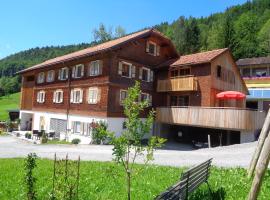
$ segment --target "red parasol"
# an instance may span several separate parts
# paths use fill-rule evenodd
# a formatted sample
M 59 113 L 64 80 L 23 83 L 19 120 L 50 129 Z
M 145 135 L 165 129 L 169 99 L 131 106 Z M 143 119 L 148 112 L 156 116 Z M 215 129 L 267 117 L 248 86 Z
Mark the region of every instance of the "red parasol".
M 246 95 L 240 92 L 236 91 L 223 91 L 225 92 L 221 92 L 216 95 L 217 98 L 220 99 L 233 99 L 240 100 L 246 98 Z

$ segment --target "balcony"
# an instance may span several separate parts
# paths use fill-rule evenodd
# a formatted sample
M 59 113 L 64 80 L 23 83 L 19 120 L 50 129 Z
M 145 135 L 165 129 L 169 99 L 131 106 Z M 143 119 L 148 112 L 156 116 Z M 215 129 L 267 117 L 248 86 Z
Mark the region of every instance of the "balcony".
M 157 85 L 157 92 L 162 92 L 179 91 L 197 91 L 197 78 L 193 76 L 187 76 L 183 77 L 180 77 L 172 79 L 160 80 L 158 80 Z
M 243 109 L 239 108 L 234 108 L 212 107 L 158 107 L 156 111 L 156 121 L 161 123 L 172 124 L 187 125 L 192 126 L 196 126 L 208 128 L 224 129 L 231 130 L 238 130 L 253 131 L 257 129 L 261 129 L 263 125 L 265 117 L 265 113 L 254 110 Z

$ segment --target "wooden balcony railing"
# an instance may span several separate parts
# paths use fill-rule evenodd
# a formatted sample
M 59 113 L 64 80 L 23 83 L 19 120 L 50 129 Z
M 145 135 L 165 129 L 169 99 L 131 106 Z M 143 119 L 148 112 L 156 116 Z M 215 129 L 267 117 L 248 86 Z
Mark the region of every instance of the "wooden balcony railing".
M 158 80 L 157 85 L 157 92 L 161 92 L 176 91 L 196 91 L 198 87 L 197 86 L 197 78 L 193 76 L 184 76 L 186 77 L 181 77 L 170 79 L 162 80 Z
M 174 124 L 184 125 L 197 126 L 208 128 L 215 128 L 231 130 L 245 130 L 249 131 L 252 130 L 261 129 L 263 125 L 265 117 L 265 113 L 254 110 L 234 108 L 210 107 L 158 107 L 156 111 L 156 121 L 161 123 Z

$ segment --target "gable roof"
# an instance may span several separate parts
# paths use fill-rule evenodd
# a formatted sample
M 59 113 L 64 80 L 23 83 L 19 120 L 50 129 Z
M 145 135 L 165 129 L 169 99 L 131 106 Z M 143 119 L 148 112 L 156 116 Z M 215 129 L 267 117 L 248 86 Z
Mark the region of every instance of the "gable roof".
M 73 60 L 79 58 L 87 56 L 91 56 L 100 53 L 107 51 L 112 50 L 124 44 L 134 40 L 137 39 L 147 36 L 153 33 L 158 35 L 162 37 L 167 40 L 172 45 L 173 49 L 178 56 L 176 49 L 170 40 L 164 35 L 158 31 L 154 29 L 147 29 L 142 31 L 141 31 L 127 35 L 123 37 L 112 40 L 98 45 L 81 50 L 61 56 L 51 59 L 23 70 L 17 73 L 21 73 L 44 67 L 49 66 L 67 61 Z
M 225 48 L 223 49 L 218 49 L 210 51 L 203 52 L 192 54 L 181 56 L 180 57 L 180 58 L 171 63 L 171 66 L 188 65 L 200 64 L 205 63 L 211 62 L 214 59 L 221 54 L 227 51 L 228 49 L 229 48 Z
M 270 56 L 266 57 L 264 57 L 250 58 L 238 59 L 240 60 L 236 61 L 236 64 L 239 66 L 256 65 L 269 64 L 270 64 Z

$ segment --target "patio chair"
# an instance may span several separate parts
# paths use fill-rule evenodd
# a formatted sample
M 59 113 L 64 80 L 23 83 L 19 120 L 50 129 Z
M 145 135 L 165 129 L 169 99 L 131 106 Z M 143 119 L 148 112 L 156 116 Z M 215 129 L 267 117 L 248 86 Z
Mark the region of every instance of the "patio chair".
M 37 130 L 33 130 L 33 139 L 35 137 L 37 140 L 38 134 L 39 131 Z

